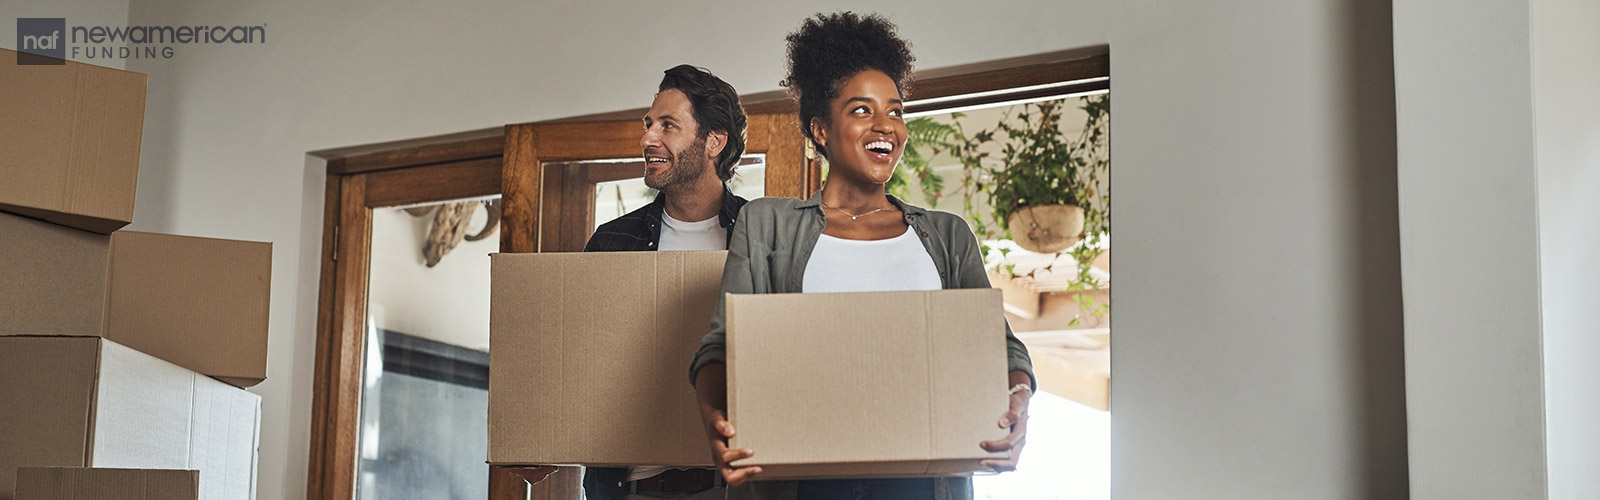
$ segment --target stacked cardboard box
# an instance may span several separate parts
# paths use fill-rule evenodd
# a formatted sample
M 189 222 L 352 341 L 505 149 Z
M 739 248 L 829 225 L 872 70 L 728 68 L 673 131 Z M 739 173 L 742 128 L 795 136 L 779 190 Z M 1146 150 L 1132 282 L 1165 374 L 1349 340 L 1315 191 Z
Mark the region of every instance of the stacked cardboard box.
M 0 64 L 0 108 L 7 111 L 0 119 L 0 168 L 6 180 L 0 183 L 0 211 L 16 213 L 98 233 L 107 234 L 132 222 L 145 101 L 146 75 L 70 62 L 62 65 L 37 65 Z M 0 61 L 14 61 L 17 53 L 0 48 Z
M 193 470 L 86 468 L 52 467 L 48 468 L 23 468 L 18 473 L 17 500 L 196 500 L 200 498 L 198 472 Z
M 727 295 L 729 413 L 738 434 L 730 444 L 758 451 L 746 464 L 765 467 L 761 479 L 954 475 L 986 470 L 978 461 L 998 456 L 981 449 L 977 443 L 1006 435 L 995 423 L 1007 408 L 1004 318 L 998 289 L 882 293 Z M 719 294 L 725 252 L 633 252 L 565 254 L 495 254 L 492 259 L 489 463 L 496 465 L 710 466 L 710 453 L 686 370 L 706 331 Z
M 259 396 L 98 337 L 0 337 L 0 400 L 8 401 L 11 409 L 0 412 L 0 471 L 39 466 L 189 469 L 199 470 L 201 498 L 247 500 L 254 497 L 260 406 Z M 0 491 L 10 491 L 12 478 L 8 473 Z
M 26 494 L 46 499 L 68 487 L 97 492 L 95 485 L 133 477 L 99 468 L 146 469 L 193 472 L 196 499 L 254 499 L 260 398 L 242 389 L 265 379 L 271 244 L 118 231 L 131 221 L 143 118 L 145 75 L 69 62 L 62 65 L 0 65 L 0 108 L 10 111 L 0 117 L 0 402 L 0 479 L 0 500 L 16 496 L 19 476 L 38 479 Z M 82 470 L 18 473 L 24 467 L 93 468 Z M 172 476 L 153 471 L 142 477 L 163 483 Z M 14 52 L 0 50 L 0 61 L 16 57 Z
M 0 256 L 5 256 L 0 268 L 0 307 L 0 334 L 94 336 L 105 338 L 238 386 L 252 386 L 265 379 L 271 255 L 271 244 L 124 231 L 101 235 L 0 212 Z

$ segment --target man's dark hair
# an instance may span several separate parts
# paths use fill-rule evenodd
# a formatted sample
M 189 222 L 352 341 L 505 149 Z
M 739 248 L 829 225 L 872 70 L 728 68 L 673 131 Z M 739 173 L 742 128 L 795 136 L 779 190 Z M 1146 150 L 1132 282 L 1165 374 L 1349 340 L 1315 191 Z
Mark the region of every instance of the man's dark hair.
M 684 93 L 690 101 L 693 117 L 698 127 L 697 139 L 705 139 L 711 131 L 724 131 L 727 135 L 727 144 L 717 158 L 716 173 L 723 182 L 730 180 L 745 149 L 747 136 L 747 120 L 736 90 L 729 84 L 704 69 L 685 64 L 666 70 L 657 92 L 675 89 Z
M 906 96 L 914 60 L 909 43 L 898 36 L 895 25 L 879 14 L 859 15 L 852 12 L 839 12 L 830 14 L 819 14 L 805 20 L 800 28 L 786 37 L 788 44 L 788 76 L 781 83 L 799 103 L 799 124 L 804 135 L 822 152 L 822 147 L 816 144 L 809 125 L 814 117 L 820 119 L 830 124 L 829 103 L 837 98 L 845 80 L 865 70 L 872 69 L 880 71 L 893 80 L 902 97 Z

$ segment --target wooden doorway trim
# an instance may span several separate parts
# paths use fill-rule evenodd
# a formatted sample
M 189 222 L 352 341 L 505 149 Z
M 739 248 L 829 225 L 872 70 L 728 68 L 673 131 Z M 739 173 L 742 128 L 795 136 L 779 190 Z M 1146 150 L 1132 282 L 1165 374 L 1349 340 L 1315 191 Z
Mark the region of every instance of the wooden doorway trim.
M 561 208 L 560 200 L 547 199 L 549 193 L 559 193 L 562 189 L 546 189 L 545 181 L 555 182 L 563 176 L 564 162 L 633 158 L 641 155 L 638 144 L 641 128 L 639 120 L 645 111 L 626 120 L 617 120 L 613 114 L 601 115 L 606 121 L 563 121 L 506 125 L 506 153 L 503 165 L 503 225 L 501 248 L 504 253 L 524 253 L 582 248 L 581 243 L 561 239 L 575 239 L 574 231 L 562 231 L 551 219 Z M 766 154 L 766 192 L 768 196 L 801 197 L 820 183 L 819 172 L 807 165 L 804 139 L 793 124 L 797 119 L 794 112 L 748 114 L 745 154 Z
M 323 226 L 311 431 L 306 498 L 327 500 L 352 500 L 355 496 L 365 318 L 367 306 L 373 208 L 499 194 L 501 184 L 501 128 L 404 141 L 310 152 L 308 156 L 325 160 L 327 172 Z

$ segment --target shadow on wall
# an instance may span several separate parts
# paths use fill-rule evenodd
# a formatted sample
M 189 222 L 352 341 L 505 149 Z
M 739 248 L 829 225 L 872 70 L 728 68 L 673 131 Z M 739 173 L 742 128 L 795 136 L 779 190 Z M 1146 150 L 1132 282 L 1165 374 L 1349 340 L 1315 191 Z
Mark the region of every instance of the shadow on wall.
M 151 133 L 152 130 L 178 130 L 176 86 L 166 84 L 160 71 L 149 78 L 146 99 L 138 178 L 136 186 L 134 222 L 125 229 L 149 232 L 174 233 L 178 208 L 174 205 L 179 198 L 176 188 L 178 171 L 175 155 L 178 145 L 174 144 L 177 134 Z M 153 72 L 134 66 L 128 70 L 148 74 Z
M 1358 234 L 1362 237 L 1341 240 L 1350 246 L 1341 254 L 1354 256 L 1359 273 L 1352 282 L 1361 301 L 1354 306 L 1362 345 L 1354 352 L 1363 360 L 1360 401 L 1364 402 L 1365 439 L 1362 445 L 1368 498 L 1379 498 L 1409 489 L 1406 431 L 1403 306 L 1401 288 L 1397 170 L 1398 166 L 1396 129 L 1392 5 L 1386 1 L 1348 0 L 1343 11 L 1346 30 L 1353 34 L 1342 87 L 1351 93 L 1342 100 L 1355 110 L 1342 130 L 1356 168 L 1348 170 L 1345 189 L 1358 193 L 1359 202 L 1350 207 L 1359 214 L 1346 220 L 1358 222 L 1361 227 L 1344 229 L 1340 234 Z

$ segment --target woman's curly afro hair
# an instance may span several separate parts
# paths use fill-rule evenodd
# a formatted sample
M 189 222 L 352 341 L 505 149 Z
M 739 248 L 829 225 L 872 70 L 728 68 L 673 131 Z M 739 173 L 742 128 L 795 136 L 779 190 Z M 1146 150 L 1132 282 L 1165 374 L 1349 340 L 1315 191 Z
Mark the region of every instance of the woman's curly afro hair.
M 910 51 L 910 44 L 899 37 L 894 24 L 878 14 L 858 15 L 852 12 L 838 12 L 830 14 L 819 14 L 806 20 L 798 30 L 788 35 L 788 76 L 781 83 L 799 102 L 799 121 L 803 134 L 816 145 L 809 125 L 813 118 L 820 118 L 825 124 L 830 122 L 829 103 L 837 97 L 845 80 L 864 70 L 873 69 L 884 73 L 894 81 L 903 98 L 906 94 L 914 58 Z

